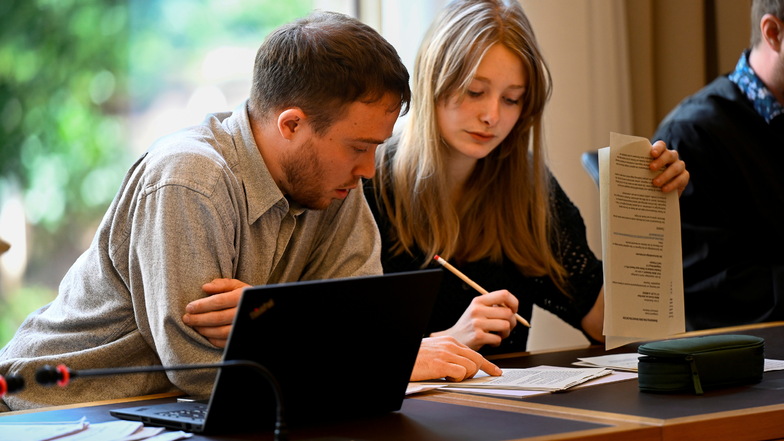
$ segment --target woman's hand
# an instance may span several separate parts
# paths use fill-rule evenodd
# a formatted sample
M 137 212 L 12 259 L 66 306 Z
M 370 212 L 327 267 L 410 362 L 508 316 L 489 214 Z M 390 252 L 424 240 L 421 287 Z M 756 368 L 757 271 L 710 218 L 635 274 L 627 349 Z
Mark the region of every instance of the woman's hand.
M 679 159 L 678 151 L 672 150 L 668 150 L 664 141 L 656 141 L 652 146 L 651 152 L 652 160 L 649 167 L 652 171 L 663 171 L 653 181 L 653 185 L 661 188 L 663 192 L 668 193 L 677 190 L 679 197 L 688 184 L 690 176 L 686 168 L 685 162 Z
M 449 336 L 472 349 L 477 350 L 485 345 L 498 346 L 504 338 L 508 337 L 511 331 L 516 326 L 516 320 L 514 316 L 518 308 L 518 299 L 507 290 L 499 290 L 475 297 L 458 321 L 450 329 L 430 334 L 434 337 L 443 336 Z

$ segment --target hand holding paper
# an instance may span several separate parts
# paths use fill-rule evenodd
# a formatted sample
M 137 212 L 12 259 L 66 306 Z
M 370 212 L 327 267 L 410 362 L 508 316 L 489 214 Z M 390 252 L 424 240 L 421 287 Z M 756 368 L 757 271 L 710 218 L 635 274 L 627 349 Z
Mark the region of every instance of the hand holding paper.
M 680 217 L 677 192 L 665 193 L 652 183 L 658 177 L 673 184 L 671 190 L 685 188 L 689 175 L 682 170 L 651 171 L 651 146 L 647 139 L 612 133 L 610 146 L 599 151 L 605 303 L 604 328 L 607 350 L 635 341 L 665 338 L 685 331 L 681 254 Z M 680 168 L 683 162 L 676 162 Z

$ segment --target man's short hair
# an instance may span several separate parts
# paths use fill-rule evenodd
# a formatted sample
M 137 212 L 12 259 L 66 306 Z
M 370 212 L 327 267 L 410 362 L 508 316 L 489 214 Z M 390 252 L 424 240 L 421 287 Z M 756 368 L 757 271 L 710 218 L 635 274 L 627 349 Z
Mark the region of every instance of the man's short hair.
M 761 41 L 762 38 L 760 28 L 760 24 L 762 17 L 768 14 L 774 15 L 780 20 L 784 21 L 784 0 L 753 0 L 751 11 L 751 39 L 750 43 L 752 48 L 756 47 Z
M 255 119 L 264 119 L 277 111 L 297 106 L 308 116 L 315 132 L 321 134 L 342 116 L 348 104 L 358 101 L 374 102 L 389 94 L 400 97 L 400 109 L 406 112 L 410 101 L 409 77 L 408 72 L 394 48 L 371 27 L 349 16 L 332 12 L 315 12 L 308 16 L 278 28 L 267 37 L 257 52 L 249 106 L 250 115 Z

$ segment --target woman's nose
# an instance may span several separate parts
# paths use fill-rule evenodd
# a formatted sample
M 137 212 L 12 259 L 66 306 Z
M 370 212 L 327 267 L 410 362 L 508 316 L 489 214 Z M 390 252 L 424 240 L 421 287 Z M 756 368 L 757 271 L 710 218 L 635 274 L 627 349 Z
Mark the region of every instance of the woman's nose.
M 498 122 L 499 116 L 499 107 L 498 103 L 491 100 L 484 103 L 481 109 L 479 116 L 480 121 L 484 124 L 488 126 L 494 126 Z

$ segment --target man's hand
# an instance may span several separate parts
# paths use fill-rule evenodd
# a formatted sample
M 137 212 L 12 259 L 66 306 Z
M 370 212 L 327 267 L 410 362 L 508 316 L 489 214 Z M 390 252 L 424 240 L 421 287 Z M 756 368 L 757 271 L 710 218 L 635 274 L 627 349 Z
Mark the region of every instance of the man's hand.
M 502 374 L 502 370 L 475 351 L 460 343 L 451 336 L 423 338 L 410 380 L 419 381 L 445 378 L 450 381 L 460 381 L 471 378 L 480 370 L 497 377 Z
M 485 345 L 498 346 L 504 338 L 508 337 L 517 322 L 514 316 L 518 308 L 518 299 L 507 290 L 499 290 L 475 297 L 455 325 L 446 330 L 430 334 L 434 337 L 443 336 L 451 336 L 471 349 L 478 350 Z
M 661 188 L 665 193 L 677 190 L 679 197 L 687 185 L 690 179 L 690 175 L 686 168 L 685 162 L 679 159 L 678 151 L 672 150 L 668 150 L 664 141 L 656 141 L 652 146 L 651 152 L 652 160 L 649 167 L 652 171 L 661 171 L 663 172 L 652 181 L 654 185 Z
M 183 317 L 183 322 L 187 325 L 193 327 L 197 332 L 205 337 L 216 347 L 225 348 L 230 332 L 234 317 L 244 288 L 250 285 L 235 279 L 216 279 L 201 286 L 208 297 L 193 301 L 186 306 L 186 313 Z

